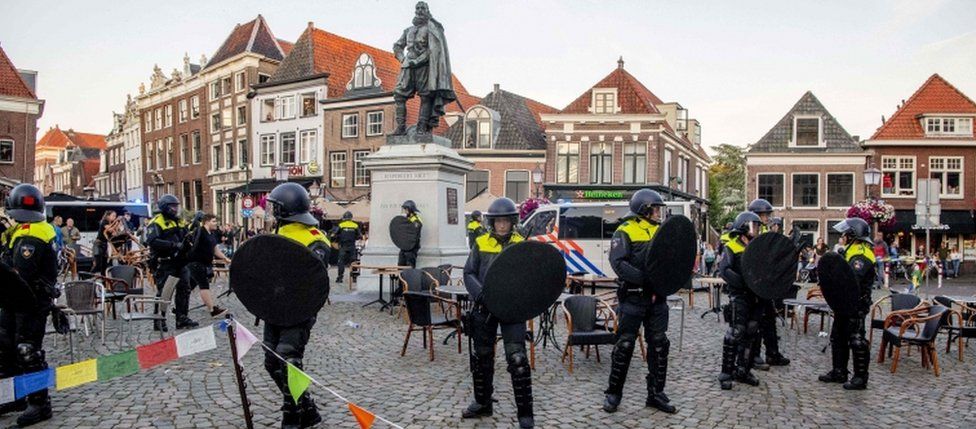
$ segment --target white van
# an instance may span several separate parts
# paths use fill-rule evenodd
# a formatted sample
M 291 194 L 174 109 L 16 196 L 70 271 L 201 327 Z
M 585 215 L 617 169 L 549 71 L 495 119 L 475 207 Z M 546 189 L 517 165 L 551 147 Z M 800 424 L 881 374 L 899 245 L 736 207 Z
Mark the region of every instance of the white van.
M 120 215 L 126 210 L 132 215 L 129 227 L 133 232 L 142 225 L 142 220 L 151 217 L 149 205 L 145 203 L 135 203 L 76 199 L 70 200 L 59 200 L 46 201 L 45 208 L 47 218 L 52 219 L 56 216 L 61 216 L 65 223 L 69 218 L 74 219 L 74 226 L 79 229 L 81 236 L 79 243 L 82 257 L 90 257 L 92 244 L 97 235 L 99 223 L 104 213 L 109 210 L 114 210 Z
M 608 261 L 609 242 L 624 216 L 629 212 L 629 201 L 616 201 L 614 202 L 579 202 L 543 205 L 536 209 L 521 225 L 521 232 L 529 239 L 550 243 L 559 249 L 565 258 L 568 272 L 591 274 L 598 276 L 613 276 L 613 271 Z M 692 213 L 693 202 L 666 201 L 669 215 L 685 215 L 697 222 L 698 216 Z

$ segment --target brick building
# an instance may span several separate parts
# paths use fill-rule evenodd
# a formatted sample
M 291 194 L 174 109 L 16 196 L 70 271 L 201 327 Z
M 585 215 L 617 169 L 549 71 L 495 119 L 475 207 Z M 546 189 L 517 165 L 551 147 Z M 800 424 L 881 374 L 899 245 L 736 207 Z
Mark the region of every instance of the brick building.
M 44 194 L 61 193 L 78 197 L 86 196 L 86 188 L 94 187 L 94 178 L 98 174 L 101 154 L 106 148 L 105 136 L 97 134 L 77 132 L 72 129 L 62 130 L 56 126 L 47 131 L 37 143 L 35 154 L 37 164 L 35 168 L 35 182 Z
M 863 172 L 868 154 L 860 147 L 857 137 L 852 137 L 823 105 L 812 92 L 807 91 L 795 104 L 761 139 L 749 146 L 746 152 L 746 199 L 765 198 L 775 207 L 777 216 L 783 216 L 787 229 L 796 228 L 812 243 L 822 237 L 831 246 L 840 238 L 831 227 L 846 218 L 846 211 L 855 202 L 864 198 L 864 185 Z
M 540 115 L 556 113 L 558 109 L 504 90 L 496 83 L 492 92 L 484 97 L 475 105 L 467 106 L 464 115 L 451 117 L 449 121 L 453 122 L 445 136 L 451 139 L 454 148 L 461 155 L 475 162 L 474 170 L 466 175 L 466 197 L 469 201 L 484 192 L 497 197 L 509 197 L 518 203 L 541 192 L 540 184 L 532 183 L 533 171 L 540 171 L 545 164 L 546 144 L 545 131 Z
M 629 199 L 631 193 L 645 187 L 655 189 L 668 199 L 695 202 L 696 213 L 689 213 L 694 217 L 704 214 L 707 194 L 707 170 L 711 160 L 700 145 L 700 125 L 697 120 L 688 118 L 687 110 L 675 102 L 664 102 L 625 69 L 621 58 L 618 67 L 559 112 L 541 114 L 547 138 L 544 190 L 550 200 Z
M 113 128 L 106 137 L 106 150 L 102 152 L 98 175 L 95 178 L 95 187 L 100 196 L 105 199 L 123 201 L 136 200 L 145 201 L 141 192 L 135 195 L 130 195 L 129 189 L 133 188 L 131 182 L 136 173 L 141 173 L 141 158 L 135 159 L 129 159 L 134 149 L 138 152 L 140 131 L 139 125 L 140 117 L 135 101 L 129 95 L 124 113 L 113 113 Z
M 34 156 L 37 130 L 37 121 L 43 113 L 44 102 L 36 97 L 36 72 L 17 69 L 0 46 L 0 197 L 6 196 L 7 191 L 17 184 L 34 182 L 35 160 Z
M 914 211 L 917 180 L 924 178 L 941 179 L 941 229 L 933 231 L 933 241 L 928 248 L 938 247 L 941 242 L 964 250 L 966 260 L 976 260 L 976 222 L 973 215 L 976 198 L 976 136 L 973 129 L 976 118 L 976 103 L 940 76 L 934 73 L 907 101 L 902 102 L 894 114 L 863 145 L 872 151 L 871 162 L 883 171 L 880 197 L 895 207 L 897 224 L 889 231 L 889 239 L 897 240 L 902 249 L 916 249 L 924 243 L 925 233 L 912 227 L 916 222 Z

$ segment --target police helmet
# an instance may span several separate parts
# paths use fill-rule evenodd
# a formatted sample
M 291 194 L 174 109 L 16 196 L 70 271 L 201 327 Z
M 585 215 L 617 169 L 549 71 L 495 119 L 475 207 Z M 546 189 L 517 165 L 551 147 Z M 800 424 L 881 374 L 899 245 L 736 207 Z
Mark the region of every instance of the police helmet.
M 646 218 L 650 218 L 655 207 L 661 207 L 665 206 L 664 200 L 658 192 L 644 188 L 646 189 L 641 189 L 634 193 L 630 200 L 629 207 L 631 216 L 636 215 Z
M 43 196 L 38 188 L 30 184 L 20 184 L 13 188 L 6 200 L 5 208 L 7 213 L 17 222 L 39 222 L 45 220 L 45 204 Z
M 345 211 L 342 216 L 341 219 L 344 220 L 351 220 L 353 216 L 351 212 L 349 211 Z
M 871 237 L 871 229 L 868 223 L 862 219 L 858 218 L 848 218 L 834 226 L 835 230 L 843 235 L 873 245 Z
M 778 230 L 783 233 L 784 225 L 784 219 L 781 217 L 772 217 L 769 222 L 771 226 L 774 225 L 778 225 L 780 229 Z
M 178 198 L 171 194 L 164 194 L 158 199 L 156 204 L 157 208 L 157 211 L 167 218 L 174 220 L 178 218 L 179 214 L 179 207 L 180 203 Z
M 405 200 L 401 206 L 402 209 L 406 209 L 407 210 L 411 213 L 419 213 L 419 211 L 414 201 L 412 200 Z
M 757 198 L 752 201 L 748 206 L 748 211 L 757 214 L 765 214 L 772 213 L 773 209 L 772 205 L 765 199 L 761 198 Z
M 311 226 L 316 226 L 320 223 L 309 212 L 311 202 L 308 193 L 305 188 L 296 183 L 288 182 L 275 187 L 268 196 L 267 199 L 273 206 L 274 216 L 279 222 L 284 221 L 295 222 Z
M 761 224 L 761 220 L 757 214 L 750 211 L 745 211 L 738 214 L 733 223 L 731 232 L 736 235 L 744 235 L 751 238 L 757 235 Z
M 484 215 L 486 219 L 487 229 L 494 231 L 494 220 L 500 218 L 509 218 L 512 224 L 513 232 L 518 223 L 518 209 L 514 201 L 508 198 L 499 198 L 491 203 L 487 211 Z
M 478 210 L 474 210 L 471 214 L 471 219 L 473 220 L 480 221 L 482 216 L 482 213 Z

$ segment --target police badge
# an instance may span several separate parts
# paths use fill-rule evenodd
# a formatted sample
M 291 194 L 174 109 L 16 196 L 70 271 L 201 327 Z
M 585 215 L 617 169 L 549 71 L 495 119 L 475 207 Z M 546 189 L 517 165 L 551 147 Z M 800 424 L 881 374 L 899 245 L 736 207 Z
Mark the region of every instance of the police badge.
M 31 244 L 23 244 L 21 247 L 20 252 L 21 250 L 21 256 L 25 259 L 29 259 L 36 253 L 35 251 L 35 247 Z

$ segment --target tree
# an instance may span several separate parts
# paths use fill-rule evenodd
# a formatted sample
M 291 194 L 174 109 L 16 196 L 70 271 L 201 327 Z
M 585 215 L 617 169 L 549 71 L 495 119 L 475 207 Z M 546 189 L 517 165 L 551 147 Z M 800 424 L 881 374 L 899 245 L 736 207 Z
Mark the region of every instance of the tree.
M 745 163 L 744 148 L 729 144 L 722 144 L 714 148 L 713 163 L 709 170 L 709 176 L 708 197 L 711 202 L 709 209 L 709 217 L 713 226 L 720 230 L 727 223 L 733 221 L 736 215 L 745 208 Z

